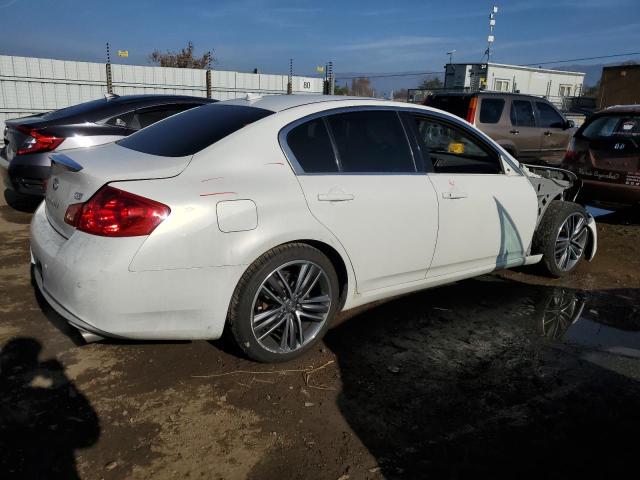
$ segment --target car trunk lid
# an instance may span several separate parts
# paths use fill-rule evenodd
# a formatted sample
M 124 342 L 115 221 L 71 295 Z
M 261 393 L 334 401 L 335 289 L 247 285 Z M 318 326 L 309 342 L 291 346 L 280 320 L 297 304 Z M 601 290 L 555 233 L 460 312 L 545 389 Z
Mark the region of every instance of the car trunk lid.
M 591 163 L 594 168 L 616 172 L 636 172 L 640 171 L 640 137 L 636 138 L 621 136 L 611 136 L 611 137 L 591 139 L 588 146 L 589 156 Z
M 47 184 L 45 200 L 47 217 L 52 226 L 62 235 L 68 238 L 76 229 L 65 221 L 65 215 L 69 205 L 86 202 L 103 186 L 111 182 L 168 178 L 179 175 L 188 165 L 191 157 L 164 157 L 151 155 L 131 150 L 115 144 L 88 149 L 80 149 L 51 155 L 52 164 L 51 175 Z

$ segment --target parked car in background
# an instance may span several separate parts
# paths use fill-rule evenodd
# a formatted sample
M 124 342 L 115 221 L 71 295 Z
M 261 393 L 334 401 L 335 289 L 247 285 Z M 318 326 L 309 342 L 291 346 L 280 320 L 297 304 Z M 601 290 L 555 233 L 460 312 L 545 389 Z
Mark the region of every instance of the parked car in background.
M 372 99 L 305 95 L 283 95 L 219 102 L 176 115 L 117 142 L 99 147 L 55 154 L 46 199 L 35 213 L 30 227 L 34 280 L 48 302 L 89 340 L 104 337 L 143 339 L 216 339 L 228 328 L 241 348 L 253 359 L 268 362 L 288 360 L 310 349 L 323 336 L 337 312 L 382 299 L 487 273 L 497 269 L 540 263 L 553 277 L 571 273 L 583 258 L 592 259 L 597 245 L 594 219 L 573 201 L 571 173 L 549 168 L 527 169 L 517 163 L 486 135 L 452 115 L 430 108 Z
M 198 97 L 169 95 L 138 95 L 126 96 L 108 95 L 103 99 L 99 99 L 38 115 L 7 120 L 4 132 L 4 147 L 0 152 L 0 172 L 6 187 L 20 194 L 39 196 L 45 195 L 44 183 L 49 176 L 50 166 L 49 154 L 56 152 L 108 143 L 125 137 L 164 118 L 194 107 L 213 102 L 213 100 Z
M 640 204 L 640 105 L 612 106 L 589 117 L 576 133 L 568 148 L 561 166 L 572 171 L 582 179 L 583 185 L 580 195 L 581 201 L 595 204 L 605 207 L 616 208 L 636 205 Z
M 528 95 L 484 91 L 475 93 L 456 92 L 438 93 L 430 94 L 423 104 L 452 113 L 468 121 L 493 139 L 513 156 L 525 163 L 539 163 L 558 164 L 562 159 L 575 129 L 574 122 L 565 118 L 550 102 L 543 98 Z

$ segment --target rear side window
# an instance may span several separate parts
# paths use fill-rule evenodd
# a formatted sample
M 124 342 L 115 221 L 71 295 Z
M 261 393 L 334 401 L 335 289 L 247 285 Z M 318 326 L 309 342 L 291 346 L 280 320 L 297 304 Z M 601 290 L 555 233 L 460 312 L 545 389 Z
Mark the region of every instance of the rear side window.
M 319 118 L 300 125 L 292 129 L 287 136 L 287 143 L 299 164 L 306 173 L 330 173 L 339 171 L 329 135 L 325 124 L 323 118 Z
M 498 123 L 502 115 L 505 103 L 503 99 L 488 98 L 484 98 L 481 103 L 480 116 L 479 123 L 489 124 L 493 124 Z
M 173 105 L 168 105 L 144 108 L 136 111 L 135 114 L 134 124 L 136 129 L 140 129 L 145 128 L 155 123 L 168 117 L 189 109 L 194 107 L 197 105 L 189 104 L 175 104 Z
M 361 111 L 331 115 L 327 118 L 337 149 L 342 172 L 351 173 L 369 173 L 373 172 L 388 173 L 412 173 L 416 171 L 408 141 L 398 115 L 395 111 Z
M 523 127 L 536 127 L 535 120 L 532 104 L 530 101 L 518 100 L 512 100 L 510 115 L 512 125 Z
M 425 105 L 446 111 L 455 115 L 461 118 L 466 119 L 468 112 L 470 103 L 472 96 L 470 95 L 433 95 L 428 97 L 425 102 Z
M 217 103 L 195 108 L 168 118 L 117 142 L 121 146 L 148 154 L 161 156 L 176 157 L 192 155 L 207 147 L 247 125 L 274 113 L 268 110 L 252 107 L 233 105 L 226 105 Z
M 544 128 L 563 128 L 565 122 L 562 116 L 550 105 L 544 102 L 536 102 L 536 107 L 539 115 L 540 121 L 540 126 Z

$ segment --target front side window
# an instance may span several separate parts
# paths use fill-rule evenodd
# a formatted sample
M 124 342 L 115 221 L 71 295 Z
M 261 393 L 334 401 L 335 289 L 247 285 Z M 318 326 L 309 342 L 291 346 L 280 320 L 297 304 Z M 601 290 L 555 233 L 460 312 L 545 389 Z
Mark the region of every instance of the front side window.
M 433 167 L 434 173 L 502 174 L 502 166 L 498 155 L 475 138 L 469 133 L 458 127 L 426 117 L 414 116 L 419 139 L 422 145 L 422 150 L 426 152 Z
M 338 171 L 338 167 L 329 135 L 323 118 L 318 118 L 297 126 L 288 133 L 286 141 L 289 147 L 300 166 L 307 173 L 334 173 Z
M 397 113 L 393 111 L 378 111 L 364 110 L 355 112 L 343 113 L 328 116 L 327 121 L 334 139 L 342 172 L 349 173 L 415 173 L 415 167 L 407 138 Z
M 489 124 L 493 124 L 498 123 L 502 115 L 505 103 L 504 99 L 490 98 L 484 98 L 481 103 L 480 116 L 479 123 Z
M 540 123 L 540 127 L 547 128 L 563 128 L 565 123 L 564 118 L 550 105 L 544 102 L 536 102 L 536 106 L 539 116 Z
M 532 103 L 527 100 L 512 100 L 510 115 L 512 125 L 522 127 L 534 127 L 536 126 Z

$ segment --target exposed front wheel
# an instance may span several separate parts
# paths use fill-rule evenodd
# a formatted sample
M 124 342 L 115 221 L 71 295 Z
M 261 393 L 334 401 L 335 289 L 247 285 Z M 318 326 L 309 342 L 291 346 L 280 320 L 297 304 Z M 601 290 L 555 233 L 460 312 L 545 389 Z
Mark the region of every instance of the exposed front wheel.
M 571 202 L 559 201 L 553 201 L 547 209 L 534 237 L 534 251 L 543 254 L 542 265 L 548 274 L 555 277 L 561 277 L 573 271 L 582 259 L 589 239 L 588 222 L 588 214 L 582 206 Z
M 250 358 L 264 362 L 276 362 L 289 360 L 302 354 L 322 338 L 337 310 L 339 286 L 336 272 L 330 260 L 320 251 L 306 244 L 286 244 L 267 252 L 249 267 L 238 284 L 231 303 L 228 320 L 236 341 Z

